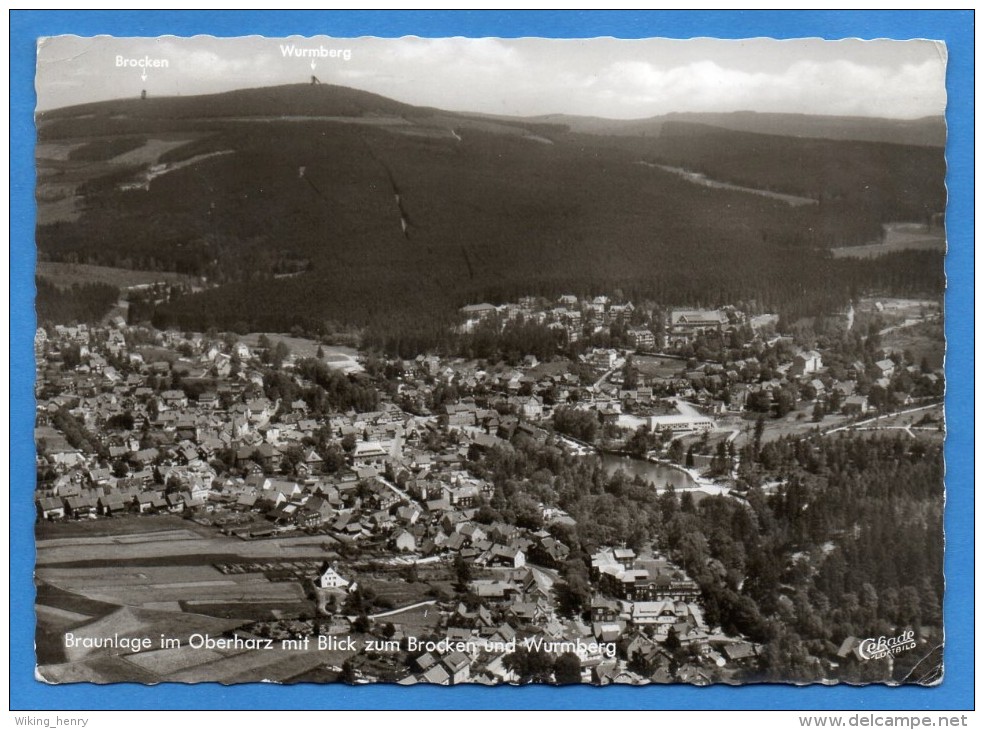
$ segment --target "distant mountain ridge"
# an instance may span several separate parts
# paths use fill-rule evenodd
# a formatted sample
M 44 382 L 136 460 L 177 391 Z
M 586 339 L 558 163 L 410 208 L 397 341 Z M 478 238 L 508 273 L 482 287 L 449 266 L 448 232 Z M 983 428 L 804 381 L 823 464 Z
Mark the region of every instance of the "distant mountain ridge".
M 945 146 L 946 128 L 944 117 L 926 117 L 910 120 L 848 116 L 836 116 L 746 111 L 726 112 L 675 112 L 643 119 L 623 120 L 565 114 L 552 114 L 529 117 L 446 111 L 403 103 L 371 92 L 330 84 L 292 84 L 279 86 L 242 89 L 216 94 L 118 99 L 59 108 L 38 113 L 38 120 L 76 118 L 92 114 L 108 116 L 119 114 L 141 118 L 224 118 L 240 116 L 333 117 L 352 117 L 378 115 L 424 118 L 436 116 L 466 120 L 480 119 L 528 127 L 545 124 L 566 126 L 571 132 L 585 134 L 652 137 L 659 135 L 667 122 L 689 122 L 742 132 L 795 137 L 876 142 L 923 146 Z
M 360 116 L 374 114 L 428 116 L 438 111 L 433 109 L 409 105 L 373 93 L 347 87 L 328 84 L 291 84 L 279 86 L 241 89 L 221 93 L 186 96 L 149 96 L 145 99 L 135 97 L 70 106 L 39 112 L 37 116 L 40 120 L 74 118 L 95 114 L 106 116 L 125 114 L 132 117 L 164 119 L 217 118 L 256 116 Z
M 946 126 L 944 116 L 908 120 L 845 116 L 835 116 L 738 111 L 725 113 L 678 112 L 644 119 L 619 120 L 559 114 L 532 117 L 530 121 L 564 124 L 573 132 L 599 135 L 658 136 L 667 122 L 689 122 L 718 127 L 734 131 L 783 136 L 850 141 L 860 141 L 939 147 L 945 146 Z

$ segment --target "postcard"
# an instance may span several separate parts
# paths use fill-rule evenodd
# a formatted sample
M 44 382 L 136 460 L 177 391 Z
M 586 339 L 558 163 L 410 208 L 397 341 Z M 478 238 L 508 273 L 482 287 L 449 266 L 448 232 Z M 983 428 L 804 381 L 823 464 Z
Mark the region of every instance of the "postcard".
M 257 36 L 133 37 L 57 35 L 38 39 L 36 68 L 35 599 L 36 680 L 49 685 L 132 683 L 483 685 L 667 685 L 938 685 L 944 678 L 945 326 L 947 45 L 936 40 L 686 39 Z

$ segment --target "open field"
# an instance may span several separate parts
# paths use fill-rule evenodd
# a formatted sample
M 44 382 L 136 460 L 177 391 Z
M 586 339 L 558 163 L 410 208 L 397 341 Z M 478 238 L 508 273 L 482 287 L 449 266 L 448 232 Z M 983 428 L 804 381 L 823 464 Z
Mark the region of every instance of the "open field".
M 945 432 L 935 429 L 907 429 L 903 427 L 865 427 L 850 430 L 850 437 L 859 440 L 875 438 L 898 437 L 904 437 L 918 440 L 933 445 L 941 445 L 945 438 Z
M 104 266 L 44 261 L 37 261 L 37 275 L 50 281 L 60 288 L 68 288 L 75 284 L 96 283 L 107 284 L 123 289 L 133 286 L 162 282 L 192 285 L 201 283 L 197 278 L 172 272 L 158 271 L 144 271 Z
M 920 317 L 926 314 L 936 313 L 940 312 L 940 301 L 936 299 L 916 299 L 892 297 L 863 297 L 858 302 L 856 308 L 858 312 L 872 312 L 879 309 L 884 316 L 894 315 L 900 318 Z
M 53 607 L 63 612 L 67 612 L 83 616 L 85 621 L 93 617 L 105 615 L 115 610 L 118 606 L 102 601 L 98 601 L 76 593 L 62 589 L 47 583 L 39 581 L 36 590 L 36 602 L 37 606 Z M 43 617 L 39 614 L 39 623 L 47 623 L 48 614 L 44 614 L 45 622 L 40 621 Z
M 226 576 L 209 566 L 151 567 L 136 567 L 124 568 L 109 565 L 99 568 L 38 568 L 38 578 L 62 589 L 87 595 L 97 600 L 120 605 L 140 606 L 149 603 L 174 602 L 185 600 L 207 599 L 222 602 L 232 601 L 254 603 L 271 601 L 284 602 L 303 599 L 302 589 L 295 583 L 271 583 L 261 574 L 255 573 Z
M 35 154 L 37 160 L 54 161 L 59 161 L 63 162 L 68 161 L 70 153 L 86 144 L 86 140 L 58 140 L 56 141 L 41 142 L 36 145 Z
M 881 343 L 883 347 L 891 350 L 910 353 L 914 362 L 919 363 L 925 358 L 929 367 L 934 369 L 943 367 L 946 346 L 942 321 L 920 323 L 912 326 L 896 329 L 883 335 Z
M 71 663 L 40 664 L 37 669 L 38 675 L 43 681 L 56 684 L 85 682 L 89 683 L 106 684 L 123 682 L 132 683 L 154 684 L 162 681 L 159 677 L 126 662 L 118 657 L 101 656 L 79 662 Z
M 128 515 L 108 520 L 55 522 L 39 522 L 34 529 L 37 539 L 63 539 L 79 536 L 92 537 L 119 536 L 132 534 L 149 535 L 174 530 L 192 531 L 203 537 L 208 537 L 214 534 L 214 530 L 184 519 L 179 516 L 170 514 L 140 515 L 138 516 Z
M 82 613 L 71 611 L 48 605 L 38 604 L 36 607 L 36 611 L 38 623 L 43 624 L 55 631 L 61 631 L 90 620 L 91 616 Z
M 189 614 L 123 607 L 88 624 L 75 628 L 72 633 L 77 637 L 101 638 L 106 637 L 149 637 L 157 644 L 159 637 L 177 638 L 184 644 L 189 636 L 195 633 L 218 635 L 241 624 L 241 620 L 222 619 L 193 614 Z M 127 654 L 133 651 L 129 648 L 93 648 L 74 646 L 65 648 L 68 661 L 76 661 L 94 654 Z
M 199 138 L 202 135 L 191 134 L 189 135 L 169 135 L 167 139 L 157 138 L 148 139 L 142 146 L 111 158 L 113 163 L 129 166 L 134 165 L 144 165 L 157 163 L 164 154 Z
M 143 652 L 126 656 L 126 661 L 160 676 L 166 676 L 182 670 L 222 659 L 222 654 L 215 650 L 203 648 L 193 648 L 189 646 L 182 646 L 144 653 Z
M 850 421 L 851 417 L 841 414 L 830 414 L 824 417 L 821 422 L 813 422 L 812 417 L 813 404 L 809 403 L 805 404 L 801 403 L 796 410 L 792 411 L 781 419 L 775 419 L 769 416 L 765 417 L 762 441 L 765 443 L 776 440 L 784 436 L 803 436 L 817 429 L 825 430 L 842 425 Z M 745 422 L 734 442 L 736 448 L 740 448 L 753 439 L 755 424 L 755 418 L 750 418 Z
M 87 682 L 106 683 L 124 681 L 148 683 L 168 682 L 218 682 L 225 683 L 271 681 L 279 682 L 310 673 L 325 665 L 339 665 L 352 655 L 352 651 L 319 651 L 315 648 L 304 650 L 283 649 L 276 640 L 271 649 L 194 649 L 184 643 L 179 647 L 120 654 L 94 654 L 77 659 L 39 667 L 40 676 L 50 682 Z M 219 632 L 213 631 L 211 635 L 216 636 Z
M 663 379 L 677 377 L 686 366 L 686 362 L 681 360 L 648 355 L 643 355 L 637 354 L 633 356 L 633 364 L 642 376 L 646 378 L 659 378 Z
M 35 428 L 35 443 L 41 443 L 43 440 L 46 449 L 50 451 L 70 451 L 72 448 L 62 433 L 50 426 L 39 426 Z
M 315 609 L 313 602 L 307 601 L 264 601 L 260 603 L 254 603 L 238 601 L 226 602 L 221 602 L 210 600 L 189 600 L 178 602 L 179 610 L 222 618 L 245 620 L 268 620 L 313 613 Z
M 917 429 L 928 428 L 934 428 L 938 425 L 942 425 L 944 418 L 943 408 L 942 404 L 938 404 L 913 412 L 893 414 L 873 420 L 869 425 L 875 427 L 913 427 Z
M 885 224 L 883 240 L 859 246 L 850 246 L 831 248 L 833 257 L 869 258 L 904 250 L 927 250 L 944 252 L 946 248 L 945 232 L 943 228 L 930 228 L 922 224 L 908 223 Z
M 422 580 L 411 583 L 405 581 L 394 576 L 387 578 L 371 578 L 364 576 L 358 576 L 358 582 L 361 587 L 370 589 L 381 599 L 389 599 L 396 608 L 413 604 L 430 598 L 430 585 Z
M 77 195 L 74 186 L 45 184 L 38 187 L 37 206 L 38 222 L 45 224 L 73 221 L 77 219 L 81 213 L 83 202 L 82 196 Z
M 343 653 L 312 650 L 304 651 L 285 651 L 278 648 L 268 650 L 257 650 L 244 652 L 209 663 L 196 666 L 172 674 L 167 677 L 168 681 L 179 682 L 210 682 L 229 683 L 269 681 L 281 681 L 302 672 L 309 671 L 326 662 L 339 664 L 352 653 Z
M 193 540 L 200 540 L 202 536 L 184 528 L 164 531 L 158 531 L 145 534 L 139 533 L 111 534 L 96 536 L 86 536 L 58 538 L 50 538 L 46 542 L 49 547 L 55 547 L 76 545 L 87 546 L 100 542 L 122 545 L 133 545 L 164 540 L 170 541 Z
M 133 622 L 148 626 L 149 635 L 172 634 L 178 630 L 219 632 L 247 621 L 310 613 L 314 608 L 305 596 L 301 579 L 270 581 L 263 566 L 276 567 L 286 558 L 320 560 L 324 557 L 322 538 L 309 536 L 250 542 L 222 536 L 209 529 L 177 518 L 133 516 L 117 519 L 43 525 L 39 530 L 36 574 L 38 582 L 38 654 L 51 664 L 62 660 L 61 638 L 65 630 L 92 630 L 105 620 L 110 635 Z M 212 563 L 251 561 L 256 570 L 226 574 L 215 568 Z M 141 525 L 150 531 L 144 534 L 138 532 Z
M 567 358 L 553 360 L 549 362 L 542 362 L 530 369 L 528 373 L 531 378 L 538 379 L 547 376 L 556 376 L 565 374 L 569 371 L 571 363 Z
M 37 566 L 41 567 L 67 563 L 76 564 L 83 561 L 95 566 L 101 561 L 114 565 L 121 561 L 129 563 L 146 559 L 157 566 L 165 558 L 176 558 L 189 565 L 188 556 L 200 556 L 202 565 L 210 565 L 216 557 L 269 560 L 319 559 L 324 557 L 325 536 L 300 534 L 264 540 L 247 541 L 218 534 L 208 528 L 178 518 L 139 516 L 128 516 L 110 520 L 49 524 L 38 530 L 37 551 Z M 141 534 L 141 524 L 153 524 L 166 528 Z
M 242 337 L 241 341 L 249 347 L 256 347 L 261 334 L 265 334 L 273 345 L 282 342 L 287 346 L 292 354 L 299 358 L 313 358 L 317 356 L 317 352 L 320 346 L 324 356 L 324 362 L 331 367 L 337 368 L 347 372 L 363 372 L 363 367 L 357 360 L 358 351 L 354 348 L 335 345 L 322 345 L 316 340 L 294 337 L 282 334 L 271 333 L 251 333 Z
M 880 434 L 885 435 L 902 435 L 935 443 L 941 443 L 945 437 L 943 404 L 934 404 L 924 407 L 908 408 L 902 411 L 884 416 L 864 419 L 857 424 L 844 428 L 855 436 L 861 438 Z
M 37 575 L 38 586 L 36 642 L 41 676 L 53 682 L 178 681 L 279 681 L 314 670 L 330 657 L 328 652 L 192 649 L 186 644 L 191 634 L 223 635 L 244 623 L 312 613 L 315 607 L 307 600 L 301 579 L 271 581 L 266 575 L 287 561 L 296 568 L 299 559 L 319 562 L 325 556 L 320 535 L 249 542 L 220 535 L 211 529 L 172 516 L 150 517 L 131 516 L 118 519 L 49 524 L 39 527 Z M 78 638 L 148 637 L 154 641 L 153 649 L 136 652 L 129 648 L 67 646 L 64 637 L 69 630 Z M 245 565 L 250 572 L 222 572 L 212 564 L 219 555 L 223 565 Z M 181 641 L 180 648 L 160 647 L 160 635 Z

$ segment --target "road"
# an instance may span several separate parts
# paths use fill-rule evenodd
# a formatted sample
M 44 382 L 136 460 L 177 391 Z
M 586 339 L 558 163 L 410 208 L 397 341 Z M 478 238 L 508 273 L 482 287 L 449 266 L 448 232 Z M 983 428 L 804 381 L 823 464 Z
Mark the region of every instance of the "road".
M 910 318 L 901 323 L 887 327 L 879 331 L 878 335 L 882 336 L 901 329 L 908 328 L 930 320 L 921 318 L 914 319 Z
M 373 619 L 378 619 L 402 613 L 419 607 L 433 605 L 437 602 L 435 599 L 431 599 L 395 609 L 375 614 L 369 615 L 368 618 Z
M 376 479 L 393 491 L 404 501 L 423 507 L 419 502 L 406 492 L 401 489 L 381 475 L 377 475 Z
M 624 366 L 624 360 L 621 359 L 616 361 L 615 366 L 603 373 L 592 386 L 595 391 L 599 390 L 604 381 L 620 368 Z
M 680 414 L 691 417 L 702 418 L 706 416 L 695 405 L 679 398 L 673 398 L 676 407 Z
M 879 415 L 865 420 L 843 425 L 823 432 L 826 435 L 847 430 L 854 430 L 872 423 L 876 423 L 882 419 L 914 413 L 939 407 L 942 403 L 933 403 L 928 405 Z

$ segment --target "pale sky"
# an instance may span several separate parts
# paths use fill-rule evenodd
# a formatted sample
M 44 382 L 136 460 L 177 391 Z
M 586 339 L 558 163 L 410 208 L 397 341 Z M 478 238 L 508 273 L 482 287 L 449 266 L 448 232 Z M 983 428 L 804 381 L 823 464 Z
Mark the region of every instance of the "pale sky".
M 922 40 L 775 40 L 661 39 L 627 40 L 604 38 L 578 40 L 467 38 L 334 39 L 326 36 L 280 39 L 256 36 L 237 38 L 192 37 L 131 38 L 58 36 L 39 42 L 36 84 L 39 110 L 141 94 L 143 88 L 150 96 L 194 95 L 251 87 L 307 82 L 313 72 L 321 81 L 371 91 L 406 103 L 458 111 L 524 116 L 558 113 L 625 119 L 650 117 L 671 112 L 723 112 L 739 110 L 910 118 L 944 114 L 946 49 L 942 43 Z M 298 48 L 336 50 L 336 57 L 317 58 L 312 72 L 310 58 L 285 57 L 282 46 L 292 44 Z M 117 66 L 117 55 L 127 59 L 165 59 L 168 68 L 147 68 L 145 81 L 140 68 Z

